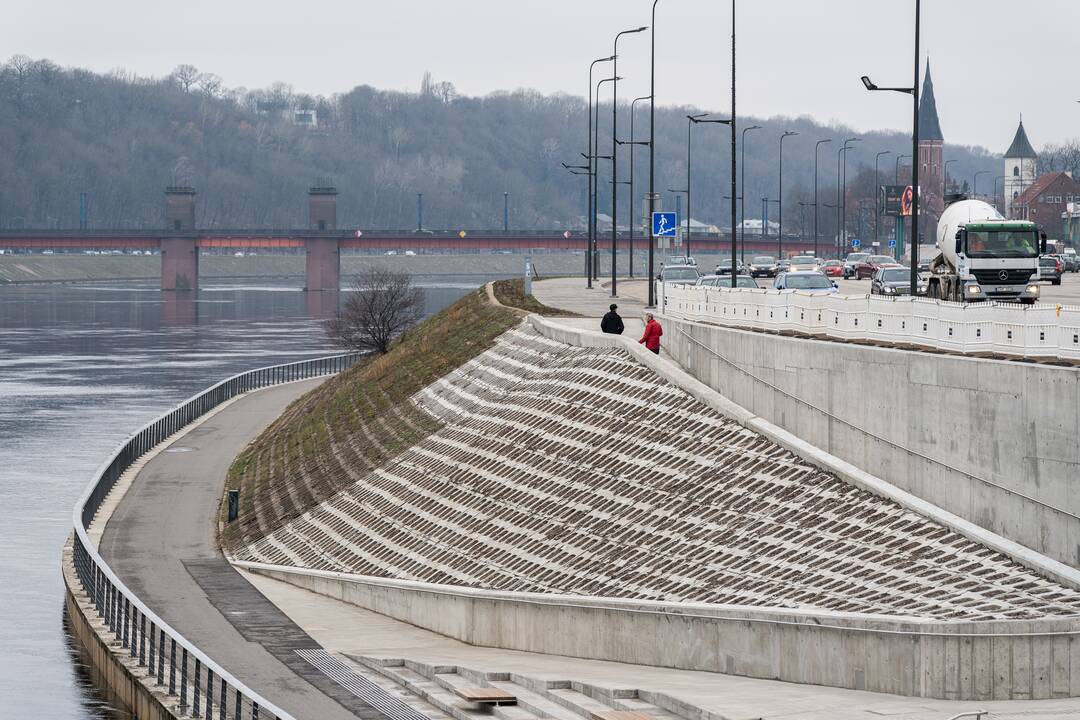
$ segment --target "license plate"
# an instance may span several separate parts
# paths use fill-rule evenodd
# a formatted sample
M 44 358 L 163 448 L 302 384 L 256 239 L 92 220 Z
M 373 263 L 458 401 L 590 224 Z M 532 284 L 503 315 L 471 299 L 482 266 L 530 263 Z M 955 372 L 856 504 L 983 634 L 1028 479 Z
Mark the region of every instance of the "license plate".
M 1000 286 L 996 288 L 996 292 L 1009 292 L 1013 290 L 1014 289 L 1008 286 Z

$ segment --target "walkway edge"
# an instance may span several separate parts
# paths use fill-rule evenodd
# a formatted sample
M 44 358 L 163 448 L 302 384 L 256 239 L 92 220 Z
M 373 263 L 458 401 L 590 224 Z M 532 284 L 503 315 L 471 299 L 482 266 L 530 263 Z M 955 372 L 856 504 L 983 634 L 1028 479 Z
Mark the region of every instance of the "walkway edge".
M 644 365 L 706 405 L 744 426 L 757 432 L 823 470 L 835 474 L 846 482 L 875 495 L 895 502 L 912 512 L 941 524 L 967 538 L 1009 556 L 1022 565 L 1046 578 L 1070 588 L 1080 590 L 1080 571 L 981 527 L 895 486 L 805 441 L 762 417 L 755 415 L 695 378 L 673 361 L 656 356 L 628 338 L 572 327 L 538 315 L 530 315 L 528 319 L 533 328 L 548 338 L 579 347 L 602 347 L 623 349 Z

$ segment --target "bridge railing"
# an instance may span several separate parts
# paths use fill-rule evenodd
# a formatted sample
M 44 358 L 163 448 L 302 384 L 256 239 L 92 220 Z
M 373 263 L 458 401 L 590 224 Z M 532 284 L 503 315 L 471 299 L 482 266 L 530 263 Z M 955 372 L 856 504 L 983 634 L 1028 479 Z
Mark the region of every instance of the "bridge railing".
M 345 354 L 261 368 L 233 376 L 192 397 L 154 420 L 123 442 L 113 456 L 101 466 L 75 506 L 73 517 L 74 534 L 73 559 L 77 578 L 91 605 L 120 646 L 160 689 L 178 700 L 179 714 L 208 718 L 217 718 L 293 720 L 292 716 L 273 705 L 227 671 L 156 614 L 127 587 L 102 558 L 87 531 L 103 501 L 125 471 L 142 455 L 184 427 L 227 400 L 253 390 L 294 381 L 335 374 L 353 365 L 361 355 Z
M 961 353 L 990 353 L 1036 359 L 1055 358 L 1080 361 L 1080 307 L 1042 303 L 1028 306 L 1015 303 L 989 302 L 966 304 L 906 296 L 814 294 L 804 292 L 707 287 L 658 283 L 662 312 L 673 317 L 751 329 L 816 335 L 841 340 L 858 340 L 924 347 Z

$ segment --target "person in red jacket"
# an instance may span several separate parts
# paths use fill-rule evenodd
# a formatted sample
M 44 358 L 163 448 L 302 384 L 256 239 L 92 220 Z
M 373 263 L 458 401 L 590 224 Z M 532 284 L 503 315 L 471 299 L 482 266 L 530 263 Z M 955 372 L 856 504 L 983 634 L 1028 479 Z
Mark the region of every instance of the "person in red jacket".
M 659 354 L 660 348 L 660 337 L 664 334 L 661 326 L 651 313 L 646 313 L 645 318 L 646 322 L 643 335 L 639 341 L 639 344 L 645 344 L 646 348 L 656 354 Z

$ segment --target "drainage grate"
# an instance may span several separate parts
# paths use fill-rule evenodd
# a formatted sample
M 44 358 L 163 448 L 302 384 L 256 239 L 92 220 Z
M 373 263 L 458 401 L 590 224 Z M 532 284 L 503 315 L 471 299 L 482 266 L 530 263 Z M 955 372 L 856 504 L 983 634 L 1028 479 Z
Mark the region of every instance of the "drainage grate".
M 323 649 L 302 649 L 294 651 L 299 656 L 356 696 L 369 704 L 391 720 L 431 720 L 428 717 L 365 677 L 357 673 L 342 661 Z

